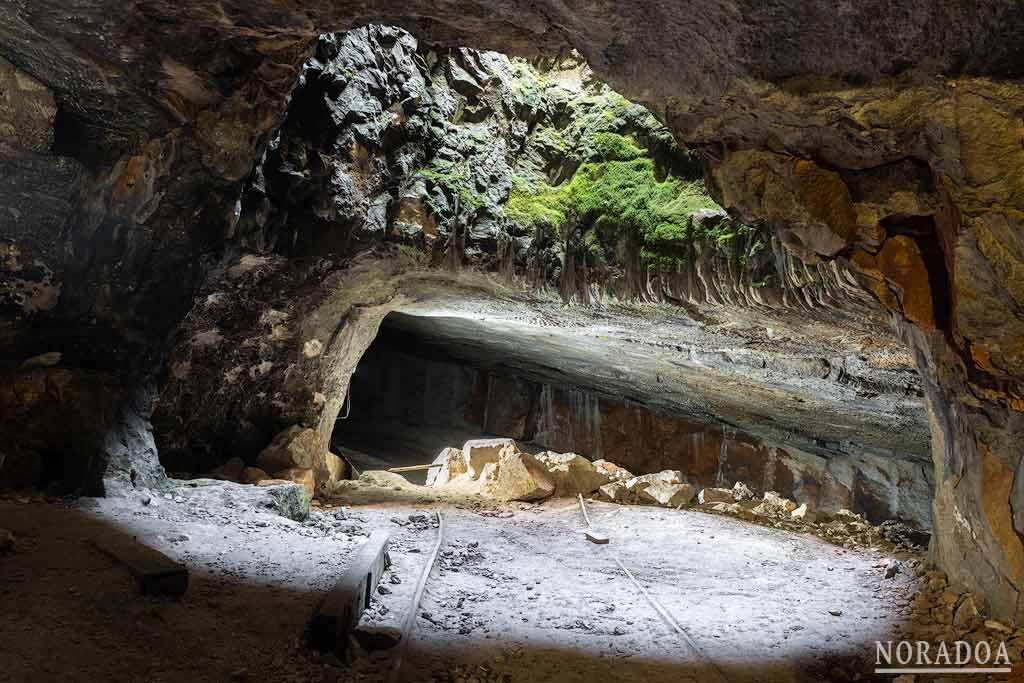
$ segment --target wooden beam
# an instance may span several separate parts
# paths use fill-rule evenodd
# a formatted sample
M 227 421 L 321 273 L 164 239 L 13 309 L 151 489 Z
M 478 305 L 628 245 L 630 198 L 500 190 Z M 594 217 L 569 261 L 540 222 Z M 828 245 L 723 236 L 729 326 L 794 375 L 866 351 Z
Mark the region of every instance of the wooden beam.
M 315 611 L 307 627 L 307 641 L 310 647 L 322 651 L 332 651 L 342 656 L 347 652 L 349 640 L 365 609 L 369 606 L 372 595 L 390 562 L 387 550 L 390 536 L 386 531 L 375 531 L 354 555 L 346 572 L 325 597 Z
M 172 560 L 165 555 L 132 537 L 120 535 L 108 535 L 92 541 L 95 547 L 119 563 L 127 567 L 136 580 L 140 590 L 143 594 L 179 597 L 187 591 L 189 577 L 187 567 Z
M 430 463 L 432 464 L 427 464 L 408 466 L 390 468 L 386 471 L 393 473 L 403 473 L 408 472 L 423 471 L 437 468 L 440 469 L 441 465 L 436 463 Z

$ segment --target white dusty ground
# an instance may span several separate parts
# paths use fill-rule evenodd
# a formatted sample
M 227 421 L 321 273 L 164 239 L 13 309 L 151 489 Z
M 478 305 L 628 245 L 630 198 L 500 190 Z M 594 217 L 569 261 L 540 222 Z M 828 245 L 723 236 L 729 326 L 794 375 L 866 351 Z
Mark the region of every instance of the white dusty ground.
M 430 515 L 443 510 L 448 524 L 438 568 L 430 577 L 402 674 L 403 681 L 529 681 L 714 681 L 720 673 L 731 681 L 842 680 L 834 662 L 847 658 L 860 668 L 872 664 L 875 639 L 893 638 L 907 601 L 902 575 L 887 581 L 882 568 L 889 557 L 870 551 L 846 551 L 811 536 L 773 530 L 699 512 L 591 504 L 594 523 L 612 536 L 609 546 L 596 546 L 582 539 L 578 510 L 570 500 L 553 500 L 541 505 L 496 506 L 478 499 L 429 502 L 415 490 L 352 489 L 347 515 L 333 505 L 316 512 L 308 525 L 291 522 L 260 506 L 266 495 L 256 488 L 210 481 L 198 487 L 179 486 L 169 499 L 81 499 L 74 505 L 8 497 L 0 501 L 0 521 L 17 536 L 17 552 L 0 558 L 0 681 L 189 681 L 384 680 L 395 650 L 364 653 L 347 668 L 333 656 L 313 655 L 302 646 L 302 629 L 319 597 L 345 569 L 350 552 L 376 527 L 392 530 L 392 565 L 369 620 L 397 625 L 407 615 L 417 577 L 437 536 Z M 114 532 L 135 535 L 191 568 L 191 588 L 181 600 L 139 597 L 125 571 L 94 549 L 89 539 Z M 677 637 L 615 564 L 616 555 L 691 635 L 699 653 Z

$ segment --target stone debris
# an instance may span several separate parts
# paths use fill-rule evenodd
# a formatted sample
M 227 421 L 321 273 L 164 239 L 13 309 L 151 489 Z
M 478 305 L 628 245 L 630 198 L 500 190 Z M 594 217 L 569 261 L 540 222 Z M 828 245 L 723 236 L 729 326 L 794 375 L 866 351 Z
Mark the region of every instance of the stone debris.
M 520 449 L 513 439 L 504 438 L 496 439 L 480 439 L 467 441 L 463 447 L 463 455 L 469 476 L 474 479 L 478 478 L 484 466 L 489 463 L 498 463 L 501 455 L 519 453 Z
M 631 472 L 611 462 L 601 459 L 592 462 L 595 468 L 607 474 L 612 481 L 625 481 L 633 478 L 634 476 Z
M 755 494 L 746 484 L 740 481 L 737 481 L 732 488 L 732 493 L 734 498 L 737 502 L 755 499 Z
M 797 504 L 793 501 L 782 496 L 775 491 L 769 491 L 764 494 L 761 504 L 768 513 L 787 514 L 791 513 L 797 509 Z
M 676 507 L 689 504 L 694 496 L 694 489 L 689 483 L 681 483 L 675 484 L 662 481 L 654 481 L 647 485 L 640 493 L 640 501 L 667 507 Z
M 488 482 L 487 491 L 495 497 L 503 500 L 538 501 L 553 495 L 555 490 L 555 481 L 538 459 L 528 454 L 505 450 L 497 464 L 497 476 L 494 482 Z
M 793 510 L 790 514 L 791 519 L 807 522 L 815 522 L 817 519 L 817 515 L 812 505 L 805 502 Z
M 279 433 L 268 446 L 261 451 L 257 459 L 257 466 L 268 472 L 276 472 L 294 467 L 305 468 L 313 468 L 317 462 L 322 450 L 317 432 L 312 429 L 295 425 Z
M 710 487 L 702 489 L 698 495 L 698 502 L 703 505 L 709 505 L 717 503 L 734 503 L 736 499 L 731 489 Z
M 464 476 L 468 479 L 468 468 L 463 450 L 449 447 L 443 449 L 432 463 L 440 467 L 428 470 L 426 481 L 426 486 L 443 486 L 455 479 Z
M 611 481 L 611 476 L 605 469 L 598 467 L 594 463 L 575 453 L 558 453 L 550 451 L 546 451 L 537 455 L 536 459 L 544 466 L 555 483 L 555 496 L 575 496 L 579 494 L 589 495 Z
M 614 481 L 599 488 L 600 496 L 604 499 L 612 502 L 621 503 L 627 503 L 630 499 L 631 493 L 627 487 L 625 481 Z

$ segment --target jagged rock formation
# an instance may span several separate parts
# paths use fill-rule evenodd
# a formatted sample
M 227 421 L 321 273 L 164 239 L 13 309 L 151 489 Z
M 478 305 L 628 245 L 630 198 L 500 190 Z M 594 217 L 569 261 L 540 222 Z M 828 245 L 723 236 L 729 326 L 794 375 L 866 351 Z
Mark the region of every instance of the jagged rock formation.
M 555 53 L 573 44 L 600 76 L 626 96 L 649 105 L 681 139 L 698 144 L 721 204 L 748 219 L 764 217 L 783 242 L 806 259 L 846 263 L 889 311 L 918 359 L 931 409 L 937 486 L 934 554 L 953 579 L 975 588 L 997 614 L 1024 616 L 1019 590 L 1024 586 L 1024 477 L 1020 462 L 1024 316 L 1021 312 L 1023 150 L 1020 143 L 1023 61 L 1018 45 L 1024 18 L 1014 1 L 863 3 L 839 13 L 832 3 L 763 2 L 588 4 L 482 2 L 473 4 L 276 2 L 242 6 L 211 2 L 134 4 L 97 0 L 69 11 L 66 4 L 47 0 L 0 9 L 0 77 L 32 97 L 8 97 L 0 130 L 0 164 L 6 181 L 0 189 L 0 229 L 4 238 L 2 347 L 8 359 L 4 381 L 13 383 L 20 361 L 46 352 L 61 352 L 63 368 L 77 374 L 96 371 L 123 397 L 131 396 L 158 364 L 165 338 L 187 312 L 210 263 L 216 263 L 238 214 L 243 182 L 280 123 L 297 76 L 320 33 L 382 20 L 405 26 L 427 40 L 525 53 Z M 104 452 L 94 437 L 84 437 L 83 451 Z
M 325 310 L 349 310 L 358 278 L 369 290 L 359 306 L 388 301 L 400 287 L 400 267 L 370 264 L 370 276 L 344 263 L 346 255 L 400 244 L 412 266 L 486 270 L 530 289 L 557 292 L 567 302 L 615 298 L 815 311 L 834 309 L 879 318 L 849 273 L 830 264 L 808 268 L 784 251 L 778 241 L 763 230 L 728 227 L 728 217 L 704 194 L 700 169 L 646 110 L 630 103 L 596 79 L 575 57 L 533 65 L 503 55 L 460 48 L 443 52 L 421 49 L 412 35 L 394 27 L 373 26 L 323 38 L 302 74 L 285 122 L 244 193 L 228 259 L 211 271 L 177 337 L 156 417 L 165 461 L 185 471 L 203 471 L 232 455 L 252 458 L 274 433 L 294 423 L 318 424 L 327 402 L 344 393 L 344 382 L 324 386 L 319 363 L 331 359 L 332 331 L 312 321 Z M 598 232 L 601 220 L 576 215 L 558 223 L 535 219 L 534 194 L 564 192 L 581 173 L 631 171 L 633 161 L 608 160 L 602 150 L 613 142 L 639 162 L 637 192 L 659 184 L 654 170 L 684 191 L 677 238 L 647 244 L 627 226 L 614 224 Z

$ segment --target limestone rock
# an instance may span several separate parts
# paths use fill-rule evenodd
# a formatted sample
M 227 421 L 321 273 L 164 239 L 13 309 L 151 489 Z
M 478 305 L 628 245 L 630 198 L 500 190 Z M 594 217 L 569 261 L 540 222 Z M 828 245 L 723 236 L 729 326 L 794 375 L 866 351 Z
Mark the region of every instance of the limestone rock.
M 599 490 L 601 497 L 612 502 L 621 503 L 625 503 L 629 501 L 631 493 L 624 481 L 614 481 L 600 487 Z
M 587 495 L 597 490 L 602 486 L 610 482 L 611 478 L 605 470 L 594 466 L 592 462 L 581 456 L 574 453 L 567 453 L 561 454 L 549 451 L 536 455 L 537 459 L 546 469 L 555 483 L 555 495 L 562 496 L 575 496 L 579 494 Z
M 359 479 L 360 482 L 374 486 L 391 488 L 396 489 L 406 489 L 415 486 L 400 474 L 381 470 L 371 470 L 362 473 Z
M 315 477 L 312 468 L 292 467 L 274 473 L 274 478 L 299 484 L 305 491 L 307 497 L 312 498 L 315 492 Z
M 701 490 L 697 497 L 700 504 L 707 505 L 718 503 L 733 503 L 735 500 L 731 489 L 709 487 Z
M 440 487 L 461 476 L 469 474 L 463 450 L 449 447 L 442 450 L 432 463 L 439 466 L 428 470 L 426 481 L 426 486 Z
M 244 461 L 238 457 L 233 457 L 222 465 L 210 471 L 210 477 L 216 479 L 236 482 L 240 480 L 240 476 L 245 466 Z
M 285 483 L 279 486 L 275 486 L 270 492 L 274 499 L 274 506 L 278 513 L 287 518 L 296 521 L 305 521 L 309 516 L 310 500 L 304 487 L 289 483 Z
M 735 501 L 754 500 L 755 495 L 751 489 L 743 482 L 737 481 L 734 485 L 732 491 L 733 497 Z
M 674 484 L 662 481 L 655 481 L 648 484 L 640 493 L 640 501 L 645 502 L 650 502 L 667 507 L 676 507 L 690 503 L 694 496 L 694 488 L 687 483 Z
M 798 508 L 794 501 L 788 499 L 773 491 L 769 491 L 764 494 L 762 505 L 770 512 L 780 515 L 788 515 Z
M 805 502 L 791 512 L 790 515 L 792 519 L 809 523 L 815 522 L 817 518 L 817 515 L 811 504 Z
M 323 454 L 323 463 L 327 478 L 327 483 L 334 483 L 342 480 L 346 478 L 348 474 L 348 467 L 344 459 L 337 455 L 326 450 Z
M 680 471 L 664 470 L 659 472 L 637 476 L 625 481 L 626 487 L 631 494 L 638 495 L 648 486 L 652 483 L 657 482 L 672 484 L 677 484 L 684 483 L 685 479 Z
M 257 459 L 257 465 L 262 469 L 268 472 L 274 472 L 295 467 L 304 468 L 313 468 L 320 460 L 323 450 L 320 445 L 319 436 L 315 430 L 295 425 L 279 433 L 273 440 L 259 455 Z
M 608 475 L 611 480 L 617 480 L 626 481 L 635 477 L 632 473 L 612 462 L 601 459 L 593 461 L 594 468 Z
M 478 478 L 484 465 L 491 463 L 497 463 L 503 455 L 518 453 L 519 449 L 515 441 L 507 438 L 498 438 L 494 439 L 482 439 L 466 441 L 462 450 L 468 473 L 471 478 Z
M 488 486 L 489 492 L 497 498 L 504 500 L 537 501 L 551 496 L 555 490 L 555 483 L 542 464 L 532 455 L 506 450 L 497 464 L 497 475 L 493 483 Z
M 270 478 L 266 472 L 260 468 L 256 467 L 244 467 L 241 472 L 238 480 L 240 483 L 253 484 Z
M 968 624 L 981 615 L 975 603 L 972 595 L 968 593 L 961 598 L 959 604 L 956 608 L 954 613 L 953 624 L 959 626 Z

